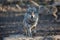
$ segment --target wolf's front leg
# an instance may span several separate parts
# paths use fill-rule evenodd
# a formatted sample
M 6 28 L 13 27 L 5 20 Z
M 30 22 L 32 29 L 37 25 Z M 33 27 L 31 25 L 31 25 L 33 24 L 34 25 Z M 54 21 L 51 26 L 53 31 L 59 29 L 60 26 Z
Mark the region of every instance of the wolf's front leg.
M 28 28 L 27 32 L 28 30 L 28 36 L 31 37 L 32 37 L 32 32 L 31 28 Z

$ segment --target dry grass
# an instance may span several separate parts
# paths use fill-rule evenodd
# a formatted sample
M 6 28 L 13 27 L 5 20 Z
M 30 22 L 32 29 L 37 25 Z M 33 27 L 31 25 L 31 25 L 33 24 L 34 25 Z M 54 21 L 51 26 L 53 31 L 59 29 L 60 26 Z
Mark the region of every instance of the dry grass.
M 12 6 L 2 6 L 1 4 L 0 9 L 0 11 L 6 12 L 9 11 L 18 12 L 22 12 L 26 11 L 25 7 L 24 9 L 20 7 L 19 8 L 15 6 L 11 7 Z

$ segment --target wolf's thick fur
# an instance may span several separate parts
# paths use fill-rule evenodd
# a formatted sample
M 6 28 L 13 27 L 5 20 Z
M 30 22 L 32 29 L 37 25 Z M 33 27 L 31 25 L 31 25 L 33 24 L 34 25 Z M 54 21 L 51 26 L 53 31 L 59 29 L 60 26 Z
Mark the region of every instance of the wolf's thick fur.
M 34 26 L 35 28 L 38 22 L 38 13 L 37 13 L 34 11 L 35 9 L 30 13 L 31 9 L 34 9 L 32 8 L 31 7 L 30 11 L 28 7 L 28 11 L 30 12 L 25 13 L 23 22 L 24 24 L 25 29 L 26 27 L 26 31 L 28 36 L 32 36 L 32 29 Z

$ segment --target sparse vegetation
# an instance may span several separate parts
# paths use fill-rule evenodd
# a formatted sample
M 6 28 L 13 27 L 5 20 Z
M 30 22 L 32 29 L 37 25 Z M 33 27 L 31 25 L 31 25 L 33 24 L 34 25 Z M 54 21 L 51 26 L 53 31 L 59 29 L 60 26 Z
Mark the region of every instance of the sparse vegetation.
M 25 5 L 27 5 L 29 2 L 28 3 L 26 1 L 23 1 L 23 3 L 19 1 L 16 2 L 7 2 L 7 1 L 4 1 L 5 3 L 0 3 L 1 5 L 0 5 L 0 26 L 2 28 L 2 30 L 0 30 L 1 32 L 0 33 L 3 33 L 3 35 L 10 35 L 11 32 L 13 34 L 13 33 L 16 33 L 16 34 L 23 34 L 24 32 L 22 31 L 23 30 L 23 27 L 22 26 L 23 26 L 22 20 L 23 21 L 23 18 L 24 16 L 23 16 L 26 11 L 26 8 Z M 51 34 L 51 35 L 60 35 L 60 21 L 58 21 L 58 20 L 60 20 L 60 13 L 58 14 L 58 20 L 57 21 L 59 22 L 52 22 L 54 19 L 53 19 L 54 17 L 51 14 L 48 14 L 48 15 L 43 15 L 43 18 L 42 15 L 39 15 L 40 18 L 39 18 L 39 22 L 37 26 L 37 32 L 35 36 L 44 36 L 45 34 L 44 33 L 47 33 L 49 35 Z M 38 3 L 38 4 L 40 4 L 40 0 L 32 0 Z M 52 27 L 52 28 L 50 28 L 50 30 L 49 30 L 49 27 Z M 4 34 L 4 32 L 7 34 Z M 17 7 L 16 5 L 18 5 Z M 17 39 L 20 40 L 20 39 Z M 45 32 L 45 31 L 47 31 Z M 5 3 L 6 3 L 6 4 Z M 52 29 L 53 29 L 53 30 Z M 51 32 L 51 33 L 50 33 Z M 1 35 L 2 36 L 2 35 Z M 32 40 L 33 40 L 33 39 Z M 40 40 L 40 39 L 39 40 Z

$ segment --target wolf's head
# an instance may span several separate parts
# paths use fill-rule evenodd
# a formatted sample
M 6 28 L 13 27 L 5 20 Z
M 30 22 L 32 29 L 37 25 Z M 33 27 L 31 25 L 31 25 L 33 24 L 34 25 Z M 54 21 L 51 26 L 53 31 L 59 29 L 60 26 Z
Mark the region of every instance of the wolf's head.
M 37 8 L 33 7 L 29 7 L 27 10 L 27 18 L 28 22 L 26 23 L 33 24 L 34 24 L 36 20 L 38 17 L 38 15 Z
M 34 7 L 30 7 L 27 9 L 27 13 L 30 17 L 32 20 L 36 15 L 37 13 L 38 15 L 37 9 Z

